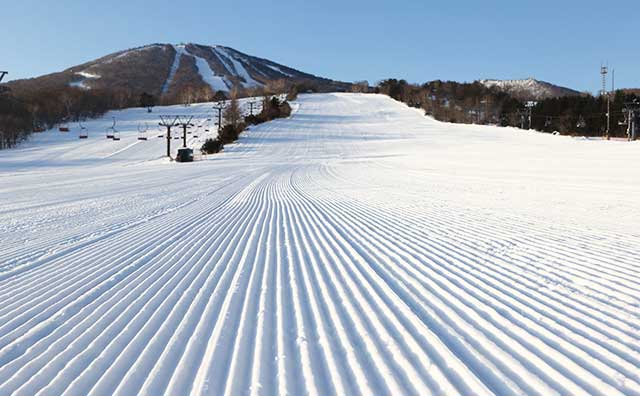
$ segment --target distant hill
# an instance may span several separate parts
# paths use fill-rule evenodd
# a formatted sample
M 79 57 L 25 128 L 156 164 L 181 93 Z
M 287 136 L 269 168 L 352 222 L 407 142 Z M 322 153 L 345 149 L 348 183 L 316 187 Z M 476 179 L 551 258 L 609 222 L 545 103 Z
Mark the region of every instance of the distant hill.
M 521 100 L 538 100 L 566 96 L 577 96 L 582 94 L 572 89 L 537 80 L 532 78 L 518 80 L 493 80 L 487 79 L 478 81 L 482 84 L 488 87 L 494 87 L 509 94 L 514 97 Z
M 618 90 L 621 91 L 626 94 L 630 95 L 631 94 L 635 94 L 636 96 L 640 96 L 640 88 L 624 88 L 626 89 L 622 89 Z
M 228 92 L 234 88 L 243 89 L 259 88 L 277 80 L 298 83 L 306 82 L 321 91 L 343 91 L 349 89 L 350 84 L 331 80 L 300 71 L 272 61 L 245 54 L 232 48 L 218 45 L 210 46 L 195 44 L 154 44 L 122 51 L 58 72 L 35 78 L 13 81 L 7 84 L 14 91 L 70 86 L 85 90 L 111 90 L 124 89 L 137 93 L 145 92 L 158 96 L 175 94 L 188 86 L 194 89 Z

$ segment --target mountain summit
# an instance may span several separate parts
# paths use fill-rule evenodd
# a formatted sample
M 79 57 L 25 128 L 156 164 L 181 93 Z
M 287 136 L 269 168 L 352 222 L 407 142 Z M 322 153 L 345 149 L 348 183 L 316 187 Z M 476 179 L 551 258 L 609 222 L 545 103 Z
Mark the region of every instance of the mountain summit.
M 103 90 L 126 89 L 137 93 L 146 92 L 157 96 L 174 95 L 188 87 L 195 90 L 206 90 L 228 92 L 235 88 L 242 90 L 261 87 L 278 80 L 300 83 L 307 83 L 319 90 L 326 90 L 338 91 L 347 89 L 349 84 L 318 77 L 269 60 L 248 55 L 229 47 L 216 45 L 210 46 L 195 44 L 154 44 L 114 53 L 84 64 L 72 67 L 62 72 L 47 75 L 32 79 L 10 82 L 14 89 L 24 89 L 35 83 L 39 86 L 70 86 L 86 90 L 96 89 Z
M 564 87 L 559 86 L 546 82 L 537 80 L 533 78 L 514 80 L 495 80 L 487 79 L 478 81 L 489 88 L 494 87 L 515 97 L 522 100 L 540 100 L 550 98 L 566 96 L 575 96 L 580 95 L 580 92 Z

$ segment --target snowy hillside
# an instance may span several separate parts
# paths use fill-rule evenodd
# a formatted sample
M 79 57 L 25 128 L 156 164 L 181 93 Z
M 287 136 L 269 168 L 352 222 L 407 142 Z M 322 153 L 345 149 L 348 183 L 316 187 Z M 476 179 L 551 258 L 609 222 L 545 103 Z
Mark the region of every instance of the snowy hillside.
M 491 80 L 487 79 L 478 81 L 489 88 L 494 87 L 511 95 L 522 100 L 537 100 L 565 96 L 573 96 L 581 94 L 577 91 L 531 78 L 519 80 Z
M 17 157 L 6 154 L 0 164 L 1 169 L 5 171 L 13 169 L 26 169 L 33 166 L 40 168 L 45 164 L 53 168 L 61 166 L 75 166 L 79 163 L 90 166 L 109 164 L 116 162 L 131 163 L 165 160 L 166 152 L 166 128 L 159 125 L 161 115 L 192 117 L 191 122 L 194 126 L 188 130 L 187 145 L 197 151 L 208 138 L 215 138 L 217 134 L 218 111 L 214 109 L 215 103 L 201 103 L 188 106 L 180 105 L 155 107 L 153 113 L 148 113 L 146 108 L 135 108 L 109 112 L 101 118 L 78 123 L 63 124 L 70 127 L 70 132 L 62 133 L 55 129 L 40 133 L 32 134 L 27 142 L 21 144 Z M 255 115 L 262 109 L 261 98 L 245 98 L 239 100 L 242 113 L 247 116 L 250 112 L 250 102 L 253 102 L 253 111 Z M 177 149 L 183 146 L 183 130 L 175 126 L 172 130 L 172 155 L 175 156 Z M 115 124 L 115 132 L 121 140 L 115 141 L 106 138 L 107 133 L 114 133 L 109 129 Z M 86 127 L 87 139 L 79 139 L 82 132 L 82 127 Z M 4 153 L 14 153 L 17 151 L 5 151 Z M 46 147 L 45 153 L 40 149 Z
M 158 113 L 191 112 L 206 120 L 211 106 L 157 109 L 155 115 L 132 108 L 89 123 L 89 142 L 52 131 L 17 149 L 5 150 L 0 157 L 0 395 L 453 395 L 640 395 L 640 177 L 637 171 L 639 144 L 576 139 L 504 128 L 439 123 L 385 96 L 350 94 L 301 95 L 292 117 L 254 127 L 222 153 L 188 165 L 163 161 L 161 141 L 137 141 L 137 125 L 153 125 Z M 100 136 L 114 115 L 120 120 L 121 142 L 114 142 Z

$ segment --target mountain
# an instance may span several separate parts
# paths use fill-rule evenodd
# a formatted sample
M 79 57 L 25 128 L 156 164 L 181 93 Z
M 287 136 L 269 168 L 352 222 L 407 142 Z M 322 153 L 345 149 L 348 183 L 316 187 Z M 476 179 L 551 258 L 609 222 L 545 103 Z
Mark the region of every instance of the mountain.
M 532 78 L 518 80 L 495 80 L 487 79 L 478 81 L 489 88 L 494 87 L 509 94 L 514 97 L 523 100 L 538 100 L 557 97 L 568 96 L 574 96 L 581 95 L 581 93 L 572 89 L 555 85 L 547 82 L 537 80 Z
M 622 88 L 624 89 L 619 89 L 620 92 L 621 90 L 624 94 L 628 95 L 632 95 L 640 96 L 640 88 Z
M 67 69 L 61 72 L 30 79 L 13 81 L 8 84 L 15 91 L 39 88 L 53 88 L 63 86 L 70 86 L 85 90 L 110 90 L 125 89 L 135 93 L 145 92 L 158 96 L 174 95 L 189 87 L 195 90 L 207 90 L 228 92 L 235 88 L 243 90 L 261 87 L 278 80 L 283 80 L 294 83 L 306 83 L 321 91 L 342 91 L 349 88 L 350 84 L 318 77 L 269 60 L 248 55 L 229 47 L 192 44 L 154 44 L 111 54 L 90 62 Z

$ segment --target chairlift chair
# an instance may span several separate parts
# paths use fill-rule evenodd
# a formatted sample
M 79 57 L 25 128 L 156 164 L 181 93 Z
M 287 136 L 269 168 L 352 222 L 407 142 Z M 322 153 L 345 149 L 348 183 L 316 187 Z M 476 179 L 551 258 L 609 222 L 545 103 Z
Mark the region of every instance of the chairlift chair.
M 45 128 L 38 123 L 34 121 L 33 126 L 33 132 L 36 133 L 40 133 L 45 131 Z
M 139 126 L 138 124 L 138 133 L 139 131 L 138 137 L 137 139 L 141 141 L 148 141 L 147 136 L 146 134 L 148 130 L 148 124 L 145 123 L 145 127 L 143 129 L 140 124 Z
M 113 122 L 112 126 L 106 129 L 106 138 L 116 140 L 114 139 L 116 132 L 117 132 L 115 128 L 116 124 L 116 120 L 115 117 L 111 117 L 113 118 Z
M 59 129 L 60 132 L 70 132 L 70 128 L 68 124 L 66 123 L 64 123 L 60 125 L 58 129 Z
M 580 117 L 576 125 L 578 129 L 579 128 L 584 128 L 586 126 L 586 122 L 583 116 L 580 116 Z
M 79 121 L 78 123 L 80 128 L 79 137 L 79 139 L 87 139 L 88 137 L 88 129 Z
M 121 140 L 120 139 L 120 132 L 116 130 L 115 130 L 113 134 L 112 140 L 117 141 Z

